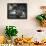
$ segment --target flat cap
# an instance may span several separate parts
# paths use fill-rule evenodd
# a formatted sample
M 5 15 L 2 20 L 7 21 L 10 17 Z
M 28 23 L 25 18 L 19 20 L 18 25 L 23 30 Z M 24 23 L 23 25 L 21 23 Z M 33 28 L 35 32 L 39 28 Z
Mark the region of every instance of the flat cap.
M 40 6 L 40 9 L 46 9 L 46 6 Z

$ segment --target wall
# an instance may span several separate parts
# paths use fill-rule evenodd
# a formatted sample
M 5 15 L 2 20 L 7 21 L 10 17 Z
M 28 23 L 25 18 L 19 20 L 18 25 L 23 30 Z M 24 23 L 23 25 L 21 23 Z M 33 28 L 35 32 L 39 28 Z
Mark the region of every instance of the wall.
M 46 0 L 0 0 L 0 34 L 4 33 L 5 26 L 8 25 L 15 25 L 17 27 L 18 31 L 19 31 L 18 36 L 21 36 L 23 34 L 25 36 L 31 36 L 31 34 L 35 33 L 36 33 L 37 28 L 38 29 L 42 29 L 46 30 L 45 28 L 40 27 L 36 21 L 35 17 L 36 15 L 41 13 L 40 6 L 45 5 L 46 5 Z M 28 18 L 24 20 L 18 19 L 12 19 L 14 20 L 10 19 L 7 19 L 7 3 L 27 3 L 27 14 Z M 33 32 L 34 33 L 32 33 L 32 32 Z

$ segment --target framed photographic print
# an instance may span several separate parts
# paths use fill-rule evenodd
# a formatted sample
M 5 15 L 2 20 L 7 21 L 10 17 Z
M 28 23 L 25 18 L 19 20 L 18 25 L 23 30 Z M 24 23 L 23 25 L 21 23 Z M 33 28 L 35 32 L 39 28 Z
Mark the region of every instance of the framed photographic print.
M 25 3 L 8 3 L 7 8 L 7 18 L 10 19 L 27 19 L 27 4 Z

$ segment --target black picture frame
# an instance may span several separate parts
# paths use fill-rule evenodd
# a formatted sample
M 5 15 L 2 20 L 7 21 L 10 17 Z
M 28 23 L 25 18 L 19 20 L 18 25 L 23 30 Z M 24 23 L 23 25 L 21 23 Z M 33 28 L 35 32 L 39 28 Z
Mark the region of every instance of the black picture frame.
M 8 3 L 7 6 L 7 18 L 10 19 L 27 19 L 27 3 Z

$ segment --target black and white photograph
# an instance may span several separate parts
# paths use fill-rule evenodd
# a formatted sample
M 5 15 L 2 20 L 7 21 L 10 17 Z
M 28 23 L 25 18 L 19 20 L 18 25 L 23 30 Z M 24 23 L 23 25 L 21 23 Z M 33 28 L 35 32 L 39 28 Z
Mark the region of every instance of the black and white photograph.
M 7 8 L 7 18 L 10 19 L 27 19 L 27 3 L 8 3 Z

